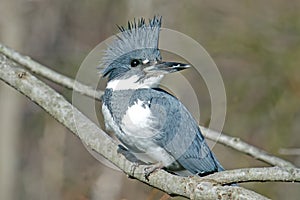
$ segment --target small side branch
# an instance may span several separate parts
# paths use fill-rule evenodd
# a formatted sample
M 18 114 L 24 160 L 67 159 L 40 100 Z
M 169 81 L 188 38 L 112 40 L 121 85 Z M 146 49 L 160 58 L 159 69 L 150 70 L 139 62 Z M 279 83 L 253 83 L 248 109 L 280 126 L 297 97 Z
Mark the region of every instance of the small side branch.
M 216 181 L 220 184 L 238 183 L 247 182 L 300 182 L 300 169 L 298 168 L 288 167 L 284 168 L 278 167 L 266 167 L 262 168 L 247 168 L 231 170 L 228 170 L 210 175 L 207 176 L 203 179 L 210 179 Z
M 266 163 L 270 164 L 274 166 L 285 167 L 295 167 L 293 164 L 285 160 L 270 154 L 258 148 L 243 141 L 239 138 L 229 136 L 223 133 L 221 135 L 219 132 L 200 126 L 201 129 L 206 138 L 212 140 L 239 151 L 251 156 Z

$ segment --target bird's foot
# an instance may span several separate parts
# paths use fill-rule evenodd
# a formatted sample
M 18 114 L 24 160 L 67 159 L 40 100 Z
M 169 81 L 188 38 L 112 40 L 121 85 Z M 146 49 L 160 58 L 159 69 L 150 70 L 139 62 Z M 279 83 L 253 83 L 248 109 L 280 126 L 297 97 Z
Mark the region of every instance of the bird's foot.
M 118 148 L 117 152 L 121 154 L 128 160 L 133 163 L 130 168 L 130 174 L 132 175 L 128 175 L 129 178 L 133 178 L 136 168 L 141 165 L 143 165 L 147 164 L 136 158 L 136 157 L 133 153 L 124 146 L 119 144 L 118 147 Z
M 164 167 L 162 163 L 160 162 L 157 163 L 149 166 L 148 166 L 144 168 L 144 176 L 147 181 L 149 181 L 149 176 L 154 172 L 159 169 L 162 169 Z
M 132 166 L 130 168 L 130 174 L 132 174 L 131 178 L 133 176 L 134 176 L 135 171 L 138 166 L 140 166 L 140 164 L 136 162 L 134 162 Z

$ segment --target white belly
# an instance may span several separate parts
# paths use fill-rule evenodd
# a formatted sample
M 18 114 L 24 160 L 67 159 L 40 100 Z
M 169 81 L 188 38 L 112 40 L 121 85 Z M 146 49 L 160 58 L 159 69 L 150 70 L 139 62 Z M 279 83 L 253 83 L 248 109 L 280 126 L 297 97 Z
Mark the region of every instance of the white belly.
M 131 150 L 138 150 L 138 152 L 132 152 L 137 158 L 146 163 L 153 163 L 162 162 L 164 166 L 168 166 L 175 162 L 175 159 L 166 151 L 161 147 L 154 143 L 151 138 L 155 133 L 146 127 L 150 124 L 145 123 L 150 120 L 142 120 L 151 116 L 144 113 L 149 112 L 144 110 L 143 114 L 140 109 L 147 109 L 145 108 L 134 107 L 132 108 L 139 112 L 133 112 L 129 110 L 126 114 L 121 124 L 122 131 L 113 119 L 106 105 L 103 104 L 102 109 L 103 114 L 105 121 L 106 129 L 114 132 L 116 136 L 125 146 Z M 133 114 L 138 113 L 140 114 Z
M 145 102 L 138 100 L 135 104 L 130 107 L 129 107 L 124 116 L 120 125 L 121 125 L 122 130 L 128 135 L 136 137 L 140 139 L 151 139 L 155 134 L 159 134 L 159 130 L 155 130 L 151 127 L 153 127 L 153 118 L 151 114 L 151 111 L 148 105 L 143 105 L 146 103 Z

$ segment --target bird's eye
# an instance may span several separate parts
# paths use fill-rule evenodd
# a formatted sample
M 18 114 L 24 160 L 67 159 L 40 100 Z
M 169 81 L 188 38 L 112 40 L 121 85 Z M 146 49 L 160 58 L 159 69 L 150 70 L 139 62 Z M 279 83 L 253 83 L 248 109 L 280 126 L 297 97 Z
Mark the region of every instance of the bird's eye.
M 139 65 L 140 63 L 141 62 L 137 59 L 133 59 L 131 62 L 131 67 L 135 67 Z

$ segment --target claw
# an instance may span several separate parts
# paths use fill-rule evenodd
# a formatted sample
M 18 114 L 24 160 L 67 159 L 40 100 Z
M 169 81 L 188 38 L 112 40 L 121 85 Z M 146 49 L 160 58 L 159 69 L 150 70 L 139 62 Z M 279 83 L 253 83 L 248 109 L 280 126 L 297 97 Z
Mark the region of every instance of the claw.
M 164 167 L 162 163 L 160 162 L 157 163 L 149 166 L 148 166 L 144 168 L 144 176 L 147 181 L 149 181 L 149 176 L 154 172 L 159 169 L 162 169 Z
M 136 169 L 140 164 L 136 162 L 134 163 L 133 164 L 130 169 L 130 175 L 131 173 L 134 177 L 134 174 Z

